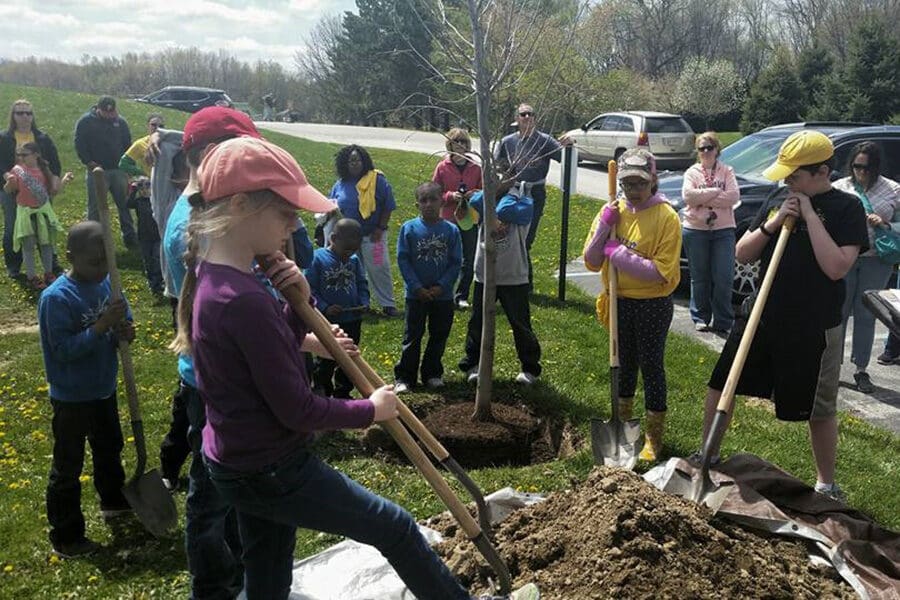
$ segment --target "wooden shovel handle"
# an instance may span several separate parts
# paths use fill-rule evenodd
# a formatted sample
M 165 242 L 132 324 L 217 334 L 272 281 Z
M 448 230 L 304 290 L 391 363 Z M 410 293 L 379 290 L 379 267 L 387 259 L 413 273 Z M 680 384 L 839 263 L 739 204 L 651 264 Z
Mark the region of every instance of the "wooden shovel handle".
M 717 411 L 729 412 L 733 403 L 735 391 L 757 329 L 781 259 L 787 243 L 795 224 L 795 218 L 789 216 L 785 220 L 780 231 L 774 251 L 744 331 L 737 351 L 717 406 Z
M 468 538 L 473 540 L 482 534 L 481 528 L 416 442 L 398 418 L 379 423 L 393 438 L 409 459 L 420 472 L 460 525 Z M 376 389 L 371 381 L 337 341 L 332 332 L 331 325 L 323 315 L 305 299 L 298 286 L 292 286 L 280 291 L 299 318 L 305 323 L 327 349 L 339 366 L 364 396 L 369 397 Z M 398 410 L 402 412 L 409 410 L 398 400 Z M 258 256 L 258 261 L 265 267 L 269 262 Z
M 618 336 L 618 283 L 617 270 L 608 259 L 607 264 L 609 307 L 609 361 L 610 367 L 620 367 Z M 615 202 L 617 193 L 617 164 L 616 160 L 609 160 L 608 165 L 608 183 L 609 203 Z M 615 224 L 611 229 L 609 236 L 610 241 L 616 239 L 616 229 Z
M 116 251 L 110 224 L 110 214 L 107 202 L 108 198 L 108 191 L 104 171 L 101 167 L 96 167 L 91 171 L 96 194 L 96 203 L 102 229 L 105 253 L 109 274 L 112 300 L 117 300 L 123 297 L 121 279 L 116 263 Z M 135 380 L 134 368 L 129 342 L 121 339 L 117 342 L 129 411 L 135 438 L 135 443 L 138 456 L 138 473 L 142 473 L 146 457 L 145 443 L 142 435 L 138 435 L 138 430 L 142 430 L 142 419 Z

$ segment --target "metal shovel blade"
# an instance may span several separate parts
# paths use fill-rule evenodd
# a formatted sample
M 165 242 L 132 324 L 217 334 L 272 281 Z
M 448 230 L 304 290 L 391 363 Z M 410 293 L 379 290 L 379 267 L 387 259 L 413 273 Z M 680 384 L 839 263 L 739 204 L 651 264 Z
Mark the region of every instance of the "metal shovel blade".
M 686 472 L 678 468 L 673 470 L 672 476 L 663 487 L 664 491 L 671 494 L 681 496 L 693 502 L 706 505 L 715 514 L 724 502 L 734 484 L 733 482 L 724 482 L 720 484 L 713 482 L 709 475 L 708 469 L 691 469 L 692 472 Z
M 177 512 L 173 497 L 166 488 L 158 471 L 154 469 L 130 480 L 122 489 L 123 494 L 144 527 L 153 535 L 159 538 L 165 537 L 177 526 Z
M 632 470 L 636 464 L 638 452 L 637 445 L 640 438 L 640 422 L 636 418 L 625 422 L 618 420 L 603 421 L 599 419 L 591 419 L 591 436 L 592 450 L 595 464 L 623 468 Z

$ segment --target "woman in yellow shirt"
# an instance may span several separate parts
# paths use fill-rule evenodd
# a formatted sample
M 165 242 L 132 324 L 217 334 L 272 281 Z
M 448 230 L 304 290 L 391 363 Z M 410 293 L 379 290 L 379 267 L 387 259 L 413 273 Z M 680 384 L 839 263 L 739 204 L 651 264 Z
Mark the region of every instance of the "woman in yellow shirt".
M 645 429 L 645 443 L 640 455 L 641 460 L 655 461 L 661 453 L 667 398 L 664 356 L 666 338 L 673 315 L 672 295 L 680 280 L 681 227 L 678 216 L 658 189 L 655 158 L 648 150 L 634 149 L 622 154 L 618 161 L 618 180 L 625 199 L 612 199 L 595 218 L 584 249 L 584 263 L 591 271 L 601 271 L 604 288 L 597 300 L 597 314 L 602 323 L 609 324 L 609 298 L 605 290 L 608 286 L 608 264 L 618 269 L 618 317 L 620 372 L 620 414 L 623 421 L 631 418 L 639 368 L 642 375 L 647 422 Z

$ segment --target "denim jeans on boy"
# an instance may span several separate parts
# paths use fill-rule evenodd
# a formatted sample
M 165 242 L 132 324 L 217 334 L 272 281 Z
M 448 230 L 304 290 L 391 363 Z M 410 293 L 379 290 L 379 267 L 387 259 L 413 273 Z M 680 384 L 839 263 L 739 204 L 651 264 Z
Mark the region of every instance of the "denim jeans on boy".
M 142 259 L 144 270 L 151 292 L 157 294 L 161 294 L 164 289 L 164 284 L 160 261 L 160 249 L 161 245 L 159 240 L 153 241 L 140 240 L 139 243 L 141 249 Z
M 732 328 L 734 321 L 734 312 L 732 302 L 732 290 L 734 275 L 735 251 L 735 228 L 728 228 L 708 231 L 683 228 L 684 246 L 690 269 L 691 287 L 690 314 L 695 323 L 709 324 L 712 329 L 726 331 Z
M 395 381 L 415 385 L 420 370 L 422 382 L 426 383 L 429 379 L 443 377 L 442 360 L 454 318 L 454 304 L 452 300 L 443 300 L 425 301 L 406 298 L 405 326 L 400 360 L 394 369 Z M 424 354 L 421 354 L 421 343 L 426 331 L 427 325 L 428 337 Z
M 314 366 L 310 371 L 314 387 L 320 388 L 324 396 L 333 396 L 339 398 L 350 398 L 355 386 L 348 376 L 338 367 L 335 361 L 316 356 L 312 361 Z M 362 319 L 342 323 L 338 323 L 347 335 L 358 345 L 360 343 Z M 311 357 L 307 352 L 306 356 Z
M 53 456 L 46 494 L 47 516 L 50 526 L 49 539 L 55 547 L 63 544 L 74 543 L 85 536 L 85 522 L 81 507 L 81 486 L 80 477 L 83 471 L 86 441 L 90 444 L 93 464 L 93 482 L 100 498 L 100 509 L 118 510 L 129 508 L 128 504 L 121 491 L 125 481 L 125 475 L 121 460 L 123 440 L 119 419 L 115 394 L 107 398 L 83 402 L 63 402 L 51 399 L 52 410 Z
M 238 528 L 236 511 L 227 503 L 213 484 L 205 467 L 202 452 L 202 430 L 205 423 L 205 411 L 197 389 L 182 382 L 182 390 L 180 394 L 186 403 L 189 422 L 188 437 L 193 455 L 189 475 L 189 488 L 186 500 L 185 521 L 185 543 L 191 582 L 191 600 L 232 600 L 242 589 L 243 570 L 240 560 L 242 549 Z
M 4 253 L 5 266 L 9 275 L 14 276 L 20 273 L 22 261 L 22 257 L 21 252 L 14 252 L 13 247 L 14 228 L 16 219 L 17 209 L 15 197 L 0 189 L 0 201 L 2 204 L 4 219 L 4 227 L 2 245 Z
M 864 290 L 884 290 L 890 278 L 892 266 L 884 263 L 876 256 L 860 256 L 844 277 L 845 287 L 845 300 L 842 308 L 843 336 L 845 336 L 848 320 L 852 315 L 853 325 L 851 363 L 862 369 L 868 367 L 874 341 L 875 317 L 864 305 L 862 301 Z
M 415 597 L 422 599 L 469 600 L 469 596 L 423 538 L 410 514 L 399 506 L 380 497 L 331 467 L 305 449 L 299 449 L 276 463 L 253 473 L 237 472 L 207 459 L 206 463 L 212 480 L 223 496 L 237 508 L 242 541 L 244 545 L 245 587 L 248 600 L 278 600 L 287 598 L 290 590 L 296 532 L 298 527 L 344 536 L 375 547 L 382 553 Z
M 137 244 L 137 237 L 132 216 L 127 205 L 127 196 L 128 176 L 123 170 L 114 169 L 105 171 L 105 180 L 119 214 L 120 226 L 124 242 L 129 246 Z M 99 221 L 99 215 L 97 204 L 96 192 L 92 175 L 89 169 L 86 175 L 86 184 L 88 197 L 87 206 L 87 216 L 89 220 Z
M 535 376 L 540 376 L 542 369 L 540 364 L 541 350 L 538 340 L 531 327 L 529 298 L 530 284 L 497 286 L 496 291 L 497 297 L 513 331 L 514 342 L 522 370 Z M 458 366 L 465 373 L 479 365 L 482 334 L 484 285 L 476 281 L 474 286 L 472 314 L 468 324 L 465 345 L 465 355 Z

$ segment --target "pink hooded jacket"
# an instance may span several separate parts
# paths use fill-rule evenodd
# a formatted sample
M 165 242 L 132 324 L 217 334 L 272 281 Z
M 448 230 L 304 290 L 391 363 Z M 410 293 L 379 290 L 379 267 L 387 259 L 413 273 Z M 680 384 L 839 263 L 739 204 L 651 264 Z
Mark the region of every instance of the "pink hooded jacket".
M 440 185 L 443 191 L 442 195 L 441 218 L 455 223 L 456 219 L 454 215 L 456 204 L 452 198 L 455 193 L 459 191 L 460 183 L 465 184 L 467 191 L 474 191 L 482 188 L 482 171 L 480 166 L 469 159 L 461 170 L 448 155 L 442 161 L 437 164 L 432 177 L 432 181 Z
M 685 173 L 682 190 L 685 207 L 683 211 L 683 228 L 708 231 L 735 227 L 734 210 L 740 199 L 740 194 L 733 168 L 717 160 L 713 174 L 714 186 L 709 186 L 700 163 L 693 164 Z M 711 211 L 716 212 L 716 219 L 707 225 L 707 221 Z

